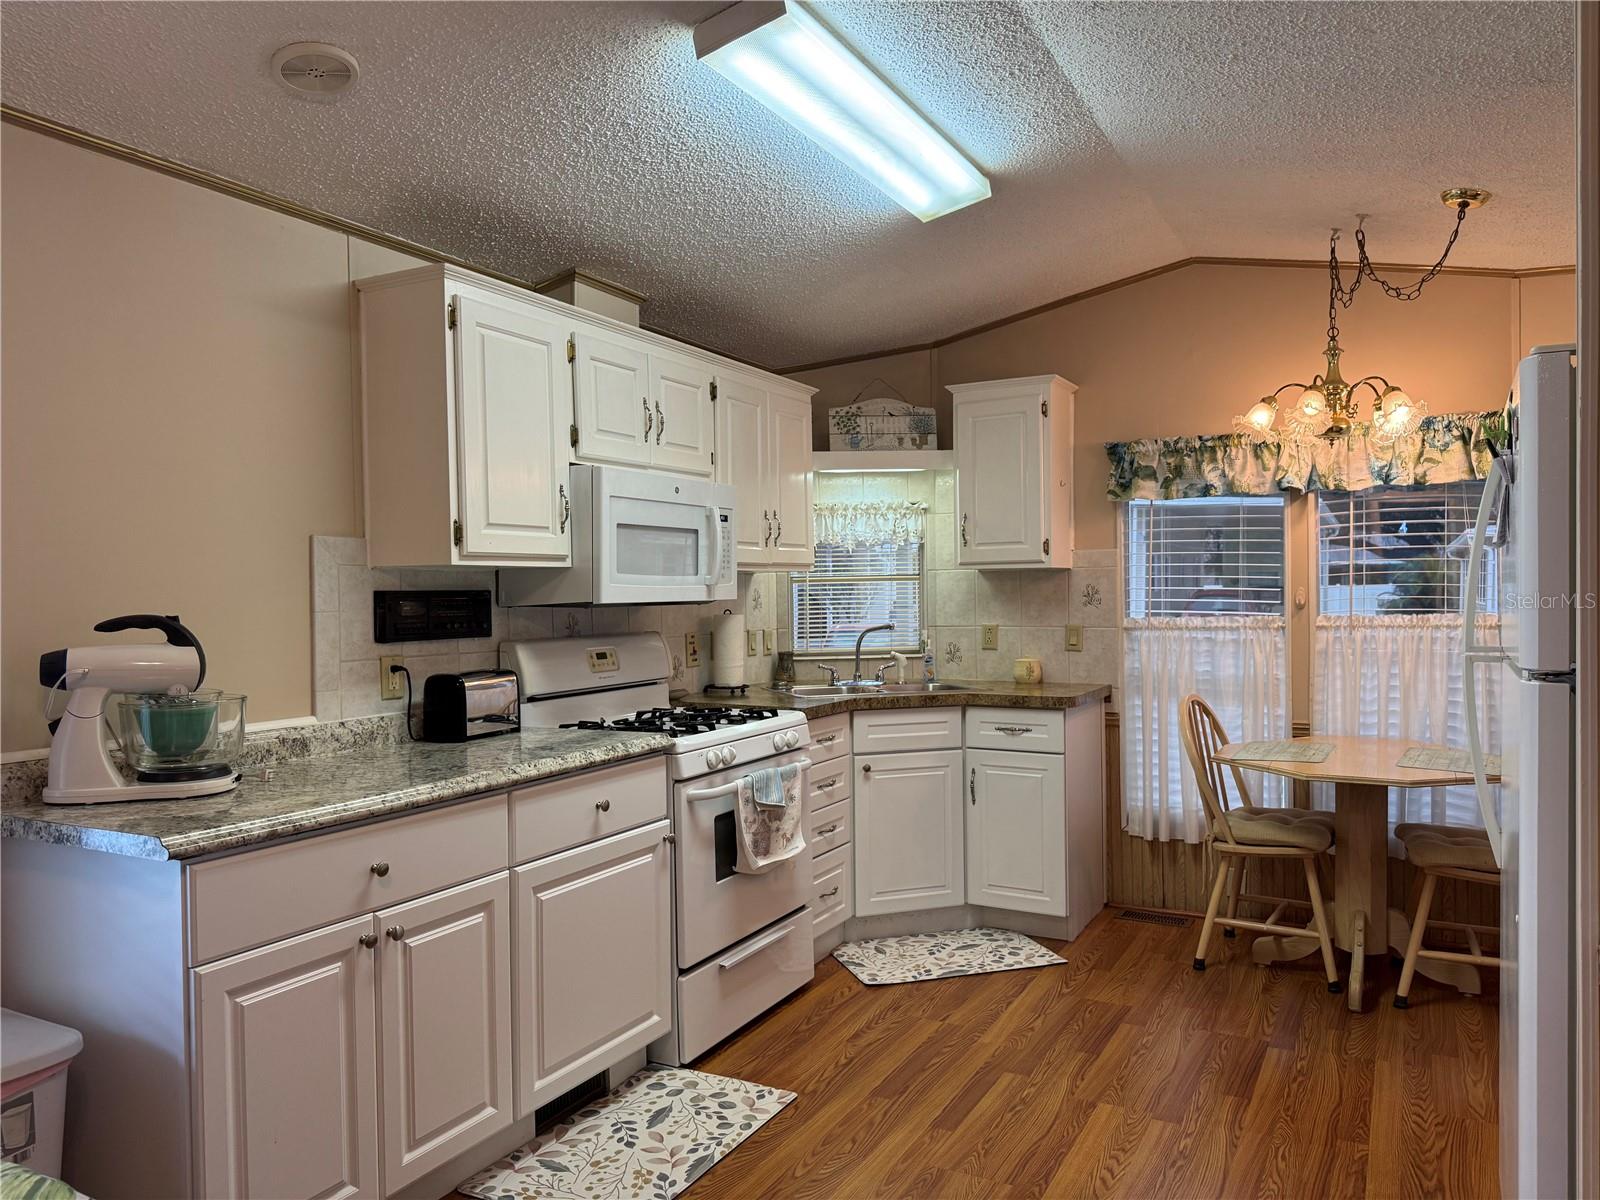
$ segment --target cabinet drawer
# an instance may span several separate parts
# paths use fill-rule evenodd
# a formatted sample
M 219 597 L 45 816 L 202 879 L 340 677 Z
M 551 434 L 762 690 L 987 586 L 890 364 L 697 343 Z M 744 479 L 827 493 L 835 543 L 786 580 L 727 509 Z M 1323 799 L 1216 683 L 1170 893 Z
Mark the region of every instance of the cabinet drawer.
M 841 845 L 816 859 L 813 865 L 815 874 L 811 903 L 812 929 L 814 937 L 834 929 L 853 915 L 852 881 L 853 877 L 852 850 L 848 845 Z
M 667 816 L 668 789 L 665 759 L 659 756 L 516 790 L 511 795 L 511 864 L 519 864 L 660 819 Z
M 819 856 L 851 841 L 851 827 L 852 803 L 847 799 L 820 809 L 808 810 L 806 814 L 807 829 L 806 836 L 814 858 Z
M 807 812 L 815 811 L 835 804 L 851 795 L 851 758 L 847 755 L 818 764 L 814 760 L 809 772 L 809 786 L 806 800 Z
M 970 748 L 984 748 L 1062 754 L 1064 745 L 1064 725 L 1062 712 L 1055 710 L 1040 710 L 974 707 L 966 710 L 965 725 L 966 745 Z
M 505 869 L 507 862 L 507 801 L 504 794 L 198 864 L 187 870 L 190 904 L 190 962 L 196 964 Z
M 857 755 L 885 752 L 955 749 L 962 745 L 961 708 L 948 708 L 866 711 L 853 714 L 851 749 Z
M 808 721 L 811 738 L 807 751 L 813 763 L 820 763 L 851 752 L 850 714 L 840 714 L 835 716 Z
M 688 1062 L 813 978 L 814 970 L 811 912 L 804 909 L 748 938 L 680 978 L 678 992 L 681 1060 Z

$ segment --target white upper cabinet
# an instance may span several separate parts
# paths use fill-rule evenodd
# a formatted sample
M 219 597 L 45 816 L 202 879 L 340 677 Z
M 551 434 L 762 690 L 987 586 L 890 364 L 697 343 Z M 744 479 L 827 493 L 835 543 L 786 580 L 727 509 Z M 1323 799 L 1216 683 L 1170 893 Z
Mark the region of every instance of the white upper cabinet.
M 1071 567 L 1072 555 L 1072 438 L 1074 385 L 1053 375 L 952 386 L 957 474 L 957 552 L 962 566 Z
M 458 549 L 462 560 L 490 559 L 568 561 L 570 546 L 566 437 L 571 421 L 571 379 L 566 362 L 567 328 L 542 314 L 459 294 L 456 299 L 457 414 L 461 539 Z
M 717 480 L 736 488 L 736 540 L 739 569 L 807 568 L 815 561 L 812 516 L 813 490 L 810 389 L 784 389 L 752 375 L 724 371 L 717 376 Z
M 626 338 L 591 326 L 580 326 L 575 333 L 575 397 L 577 440 L 575 459 L 592 463 L 649 466 L 652 446 L 647 437 L 653 431 L 654 416 L 650 403 L 649 357 L 645 349 Z
M 651 465 L 665 470 L 710 477 L 714 470 L 712 458 L 715 444 L 715 420 L 712 388 L 714 373 L 710 364 L 683 356 L 652 350 L 649 356 L 651 411 L 653 423 L 650 439 Z
M 361 335 L 360 353 L 368 556 L 373 566 L 514 565 L 567 565 L 570 561 L 568 447 L 572 413 L 572 373 L 566 354 L 573 324 L 557 310 L 448 267 L 429 267 L 358 283 Z

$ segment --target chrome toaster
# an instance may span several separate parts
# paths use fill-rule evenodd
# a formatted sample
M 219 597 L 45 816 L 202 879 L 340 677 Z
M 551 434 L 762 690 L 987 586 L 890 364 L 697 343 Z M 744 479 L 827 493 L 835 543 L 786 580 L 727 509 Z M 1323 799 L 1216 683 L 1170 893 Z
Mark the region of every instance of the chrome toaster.
M 463 742 L 475 737 L 520 731 L 520 699 L 518 676 L 510 670 L 481 670 L 463 673 L 430 675 L 425 682 L 422 705 L 422 740 L 433 742 Z

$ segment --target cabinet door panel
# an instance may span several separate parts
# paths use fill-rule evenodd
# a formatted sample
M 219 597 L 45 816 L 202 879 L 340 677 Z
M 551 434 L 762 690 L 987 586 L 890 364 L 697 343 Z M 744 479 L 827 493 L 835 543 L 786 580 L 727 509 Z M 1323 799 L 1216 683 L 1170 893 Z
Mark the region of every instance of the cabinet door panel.
M 1005 563 L 1024 564 L 1044 562 L 1044 431 L 1038 391 L 1011 396 L 959 401 L 956 412 L 958 560 L 963 564 Z
M 761 568 L 771 565 L 772 501 L 767 484 L 770 478 L 769 414 L 766 391 L 737 376 L 719 375 L 716 406 L 717 432 L 717 481 L 734 485 L 736 490 L 735 529 L 737 560 L 739 568 Z
M 462 530 L 461 556 L 515 557 L 565 561 L 571 553 L 567 519 L 568 432 L 572 410 L 572 376 L 565 357 L 566 327 L 534 310 L 519 310 L 466 297 L 457 297 L 458 481 Z
M 655 425 L 650 436 L 652 465 L 665 469 L 710 477 L 713 473 L 712 454 L 714 446 L 714 405 L 711 399 L 712 370 L 698 361 L 663 353 L 651 353 L 650 360 L 652 411 Z
M 961 750 L 857 756 L 854 791 L 855 911 L 858 916 L 958 905 L 964 903 L 964 832 L 961 805 Z
M 581 329 L 576 333 L 576 377 L 574 402 L 579 439 L 575 457 L 581 461 L 631 465 L 647 465 L 652 455 L 646 440 L 646 426 L 655 424 L 649 398 L 648 355 L 644 350 L 616 338 Z
M 769 437 L 770 489 L 772 507 L 775 513 L 773 538 L 770 562 L 791 568 L 812 566 L 814 559 L 812 514 L 813 496 L 811 407 L 808 399 L 772 393 L 770 397 Z
M 378 1195 L 374 950 L 359 943 L 374 930 L 373 917 L 363 916 L 194 969 L 201 1148 L 201 1195 L 220 1198 L 350 1197 Z
M 382 1108 L 385 1190 L 394 1191 L 511 1123 L 512 1094 L 509 876 L 503 873 L 379 912 L 381 970 L 379 989 L 383 1075 Z
M 971 904 L 1058 916 L 1066 916 L 1065 779 L 1061 755 L 969 750 L 967 754 L 967 898 Z
M 673 974 L 668 823 L 664 821 L 518 867 L 513 873 L 516 902 L 516 1022 L 519 1118 L 616 1059 L 648 1044 L 671 1028 Z

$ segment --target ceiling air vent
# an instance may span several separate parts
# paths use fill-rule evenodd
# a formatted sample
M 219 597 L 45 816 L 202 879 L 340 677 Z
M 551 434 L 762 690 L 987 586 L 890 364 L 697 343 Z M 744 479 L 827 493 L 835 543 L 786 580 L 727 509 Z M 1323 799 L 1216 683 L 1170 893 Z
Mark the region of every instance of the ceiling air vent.
M 315 97 L 330 97 L 348 90 L 356 81 L 360 70 L 355 58 L 346 51 L 333 45 L 314 42 L 300 42 L 287 45 L 279 49 L 272 58 L 272 72 L 286 87 L 298 93 Z

